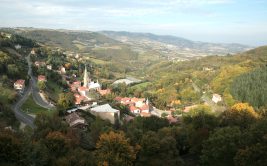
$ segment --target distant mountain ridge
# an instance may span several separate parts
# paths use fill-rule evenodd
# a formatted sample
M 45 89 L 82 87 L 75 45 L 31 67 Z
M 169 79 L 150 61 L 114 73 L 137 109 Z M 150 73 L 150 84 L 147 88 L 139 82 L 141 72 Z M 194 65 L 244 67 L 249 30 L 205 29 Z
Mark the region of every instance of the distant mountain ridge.
M 145 49 L 148 44 L 156 49 L 156 50 L 168 53 L 175 54 L 175 52 L 182 54 L 180 55 L 195 56 L 216 55 L 220 55 L 233 54 L 246 51 L 252 48 L 252 47 L 245 45 L 233 43 L 228 44 L 222 43 L 213 43 L 194 41 L 179 37 L 167 35 L 157 35 L 150 33 L 135 33 L 123 31 L 101 31 L 101 33 L 111 38 L 122 42 L 131 45 L 134 49 L 139 50 Z
M 67 50 L 80 52 L 81 53 L 91 53 L 94 55 L 102 57 L 109 56 L 108 53 L 113 52 L 114 56 L 118 53 L 118 59 L 122 54 L 132 55 L 137 53 L 141 56 L 152 56 L 170 60 L 187 60 L 200 57 L 212 55 L 219 55 L 221 56 L 229 54 L 234 54 L 246 51 L 253 48 L 252 47 L 240 44 L 234 44 L 212 43 L 193 41 L 179 37 L 167 35 L 157 35 L 150 33 L 137 33 L 122 31 L 103 31 L 97 32 L 77 30 L 53 29 L 45 29 L 21 27 L 17 28 L 0 28 L 0 29 L 21 35 L 22 36 L 37 41 L 38 43 L 54 47 L 60 47 Z M 105 54 L 103 54 L 103 50 L 107 50 Z

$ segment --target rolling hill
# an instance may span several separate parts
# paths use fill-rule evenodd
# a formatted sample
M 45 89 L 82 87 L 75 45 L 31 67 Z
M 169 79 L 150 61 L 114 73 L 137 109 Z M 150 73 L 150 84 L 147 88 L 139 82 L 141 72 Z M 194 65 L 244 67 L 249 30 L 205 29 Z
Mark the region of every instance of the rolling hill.
M 152 49 L 157 51 L 166 56 L 168 56 L 168 59 L 175 59 L 178 57 L 187 59 L 193 57 L 197 56 L 218 55 L 222 55 L 233 54 L 246 51 L 252 48 L 249 46 L 238 44 L 233 43 L 229 44 L 217 43 L 212 43 L 193 41 L 179 37 L 164 35 L 166 36 L 157 35 L 149 33 L 135 33 L 120 31 L 122 32 L 108 31 L 103 31 L 99 32 L 111 38 L 119 41 L 126 44 L 130 45 L 132 49 L 141 52 L 145 52 Z

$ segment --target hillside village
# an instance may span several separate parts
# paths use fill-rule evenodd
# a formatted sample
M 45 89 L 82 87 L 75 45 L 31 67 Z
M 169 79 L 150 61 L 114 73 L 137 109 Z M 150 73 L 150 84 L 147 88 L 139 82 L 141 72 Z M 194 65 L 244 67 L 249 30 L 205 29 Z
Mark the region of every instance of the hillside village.
M 154 62 L 142 69 L 136 71 L 123 69 L 124 73 L 119 70 L 112 70 L 117 67 L 103 61 L 89 58 L 77 52 L 68 52 L 61 48 L 36 45 L 33 41 L 17 37 L 26 41 L 26 45 L 13 39 L 12 34 L 1 33 L 1 67 L 0 87 L 3 92 L 0 96 L 1 119 L 0 128 L 7 135 L 0 135 L 0 140 L 6 136 L 17 139 L 21 133 L 24 137 L 16 142 L 26 144 L 30 141 L 29 145 L 34 149 L 29 155 L 39 155 L 39 144 L 42 148 L 42 152 L 50 157 L 40 162 L 49 163 L 61 162 L 61 159 L 54 159 L 53 155 L 66 156 L 70 159 L 74 154 L 76 159 L 81 158 L 77 163 L 84 165 L 102 163 L 103 159 L 98 155 L 102 153 L 99 144 L 105 136 L 109 141 L 120 140 L 125 141 L 130 150 L 125 149 L 120 153 L 135 157 L 129 160 L 130 166 L 134 161 L 140 165 L 164 165 L 166 160 L 173 166 L 184 162 L 190 165 L 207 162 L 214 147 L 219 148 L 226 144 L 235 144 L 237 148 L 229 158 L 230 165 L 234 164 L 233 155 L 244 157 L 238 153 L 248 146 L 254 146 L 247 142 L 244 146 L 238 144 L 243 136 L 259 129 L 253 125 L 261 126 L 266 115 L 264 103 L 264 95 L 256 94 L 264 91 L 264 86 L 266 58 L 265 47 L 253 50 L 239 55 L 222 57 L 214 56 L 183 62 L 164 61 L 160 62 Z M 251 98 L 243 94 L 248 93 L 250 89 L 239 89 L 243 83 L 255 88 Z M 242 80 L 251 77 L 257 79 L 257 87 L 252 86 L 251 82 Z M 214 141 L 214 137 L 221 140 L 222 144 L 216 145 L 208 144 Z M 18 152 L 24 155 L 26 150 L 22 145 Z M 115 163 L 125 164 L 124 161 L 114 160 Z M 126 144 L 115 142 L 121 147 Z M 52 149 L 50 145 L 54 146 L 61 150 Z M 220 58 L 221 64 L 214 64 Z M 39 162 L 28 159 L 33 164 Z M 218 156 L 223 157 L 227 150 Z M 250 104 L 241 102 L 250 100 Z M 235 138 L 228 138 L 229 134 Z M 259 70 L 254 66 L 260 66 Z M 65 152 L 60 154 L 63 148 Z M 65 162 L 70 160 L 64 158 Z
M 168 109 L 162 110 L 155 107 L 149 100 L 149 98 L 139 98 L 135 96 L 127 96 L 123 97 L 119 96 L 115 96 L 110 103 L 103 103 L 102 100 L 107 96 L 113 93 L 111 88 L 107 88 L 103 89 L 98 79 L 92 80 L 85 64 L 84 70 L 81 76 L 74 74 L 68 72 L 70 71 L 63 66 L 55 66 L 53 69 L 52 64 L 47 64 L 45 59 L 39 60 L 38 56 L 42 56 L 42 52 L 36 53 L 37 48 L 31 48 L 30 55 L 36 59 L 33 64 L 36 69 L 46 68 L 47 72 L 55 72 L 62 76 L 62 80 L 66 81 L 68 87 L 68 91 L 70 91 L 74 98 L 74 104 L 71 109 L 65 108 L 68 113 L 67 117 L 73 116 L 76 118 L 66 118 L 70 126 L 76 126 L 72 123 L 77 119 L 84 119 L 75 112 L 84 111 L 88 111 L 91 113 L 100 117 L 104 120 L 108 120 L 114 124 L 116 120 L 115 118 L 118 118 L 118 121 L 122 121 L 126 120 L 133 119 L 137 116 L 145 117 L 156 116 L 168 119 L 170 123 L 175 123 L 179 122 L 182 114 L 182 112 L 188 112 L 192 108 L 196 107 L 198 105 L 185 106 L 180 114 L 175 114 L 175 108 L 173 107 L 174 103 L 171 103 Z M 40 92 L 40 94 L 44 101 L 51 103 L 54 101 L 49 101 L 49 95 L 46 94 L 45 90 L 47 79 L 45 75 L 39 74 L 41 75 L 37 75 L 37 82 Z M 135 83 L 135 85 L 143 81 L 130 77 L 123 79 L 119 79 L 113 82 L 113 86 L 118 86 L 121 84 L 129 85 Z M 14 84 L 15 89 L 22 93 L 25 87 L 25 80 L 17 80 Z M 215 105 L 223 100 L 220 94 L 214 94 L 210 101 Z M 116 103 L 124 106 L 128 112 L 120 113 L 123 110 L 118 110 L 111 107 L 112 103 Z M 73 58 L 76 59 L 81 57 L 76 54 L 72 54 L 71 56 L 66 56 L 69 60 Z M 85 120 L 77 121 L 77 127 L 81 123 L 86 124 Z M 51 52 L 56 52 L 61 51 L 57 49 Z M 177 101 L 176 105 L 181 102 Z M 114 112 L 118 113 L 116 116 Z M 208 105 L 210 104 L 206 103 Z

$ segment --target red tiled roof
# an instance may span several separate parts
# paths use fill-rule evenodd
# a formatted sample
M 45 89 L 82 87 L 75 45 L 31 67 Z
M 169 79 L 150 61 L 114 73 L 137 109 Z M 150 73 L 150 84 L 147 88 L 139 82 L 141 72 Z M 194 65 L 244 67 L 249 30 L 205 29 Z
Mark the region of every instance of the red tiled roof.
M 43 75 L 39 75 L 38 77 L 38 81 L 46 81 L 46 77 Z
M 139 109 L 142 110 L 149 110 L 149 105 L 145 104 Z
M 135 103 L 130 101 L 129 102 L 125 102 L 121 104 L 128 105 L 134 105 Z
M 104 90 L 98 90 L 99 93 L 103 96 L 111 93 L 111 90 L 110 89 L 106 89 Z
M 139 114 L 143 117 L 150 117 L 152 115 L 150 113 L 142 112 Z
M 178 121 L 179 120 L 171 115 L 168 115 L 167 118 L 170 124 L 171 123 L 177 123 Z
M 117 98 L 116 96 L 114 100 L 119 101 L 121 101 L 122 97 L 117 96 Z
M 131 98 L 123 97 L 125 98 L 121 98 L 122 103 L 123 102 L 126 102 L 131 100 Z
M 81 82 L 79 81 L 74 81 L 76 82 L 71 83 L 76 86 L 80 86 L 81 84 Z
M 14 83 L 17 84 L 24 85 L 25 84 L 25 80 L 21 79 L 18 80 Z
M 138 102 L 139 101 L 144 102 L 145 100 L 145 98 L 137 98 L 135 97 L 130 99 L 132 100 L 130 101 L 134 102 Z
M 84 96 L 82 96 L 76 93 L 75 95 L 74 93 L 75 100 L 75 104 L 82 104 L 80 103 L 84 100 Z
M 86 87 L 80 86 L 82 87 L 78 87 L 78 91 L 88 91 L 90 90 Z
M 132 105 L 132 106 L 129 107 L 130 111 L 133 112 L 134 111 L 139 109 L 137 108 L 136 107 Z

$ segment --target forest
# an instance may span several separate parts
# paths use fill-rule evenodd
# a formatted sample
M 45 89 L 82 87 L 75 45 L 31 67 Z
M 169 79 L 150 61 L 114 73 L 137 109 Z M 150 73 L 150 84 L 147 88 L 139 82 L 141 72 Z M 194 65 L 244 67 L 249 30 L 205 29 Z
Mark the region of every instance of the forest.
M 248 73 L 243 74 L 235 79 L 231 89 L 233 96 L 238 100 L 243 102 L 247 102 L 257 108 L 263 107 L 267 107 L 266 103 L 267 99 L 266 91 L 267 93 L 267 66 L 264 67 L 260 68 Z
M 14 131 L 1 128 L 0 141 L 0 161 L 1 165 L 38 165 L 42 166 L 49 165 L 68 165 L 72 166 L 77 165 L 81 166 L 94 165 L 112 165 L 116 166 L 125 165 L 211 165 L 233 166 L 232 165 L 242 166 L 261 165 L 266 163 L 267 142 L 266 138 L 267 128 L 266 109 L 256 113 L 252 107 L 246 103 L 238 103 L 220 115 L 216 115 L 211 111 L 209 107 L 201 105 L 191 110 L 188 114 L 184 115 L 179 124 L 169 124 L 168 120 L 152 116 L 148 118 L 138 117 L 132 121 L 124 123 L 118 126 L 113 126 L 108 122 L 95 117 L 89 113 L 82 115 L 87 118 L 88 125 L 87 129 L 78 129 L 68 128 L 66 124 L 58 114 L 51 115 L 39 114 L 35 121 L 36 128 L 34 130 L 27 128 L 23 131 Z

